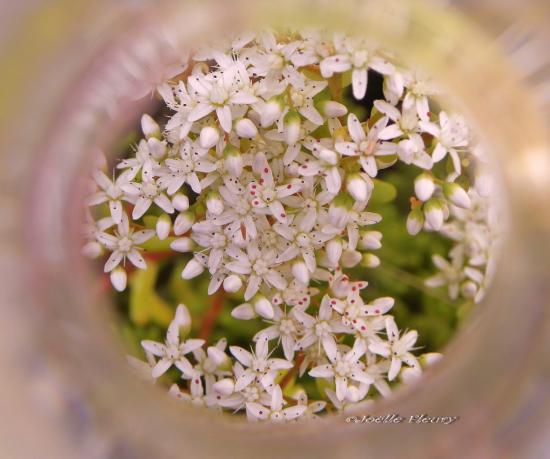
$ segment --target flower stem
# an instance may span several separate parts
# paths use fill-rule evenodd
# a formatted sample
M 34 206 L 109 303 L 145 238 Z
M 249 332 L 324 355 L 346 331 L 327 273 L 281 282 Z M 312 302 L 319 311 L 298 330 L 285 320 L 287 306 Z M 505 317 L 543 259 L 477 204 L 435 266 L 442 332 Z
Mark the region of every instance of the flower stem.
M 299 353 L 301 354 L 298 354 L 295 360 L 295 364 L 284 376 L 281 380 L 279 384 L 282 390 L 287 386 L 292 379 L 297 373 L 305 357 L 304 353 Z
M 206 313 L 203 317 L 199 331 L 198 338 L 204 340 L 208 342 L 208 340 L 211 334 L 217 319 L 222 311 L 226 296 L 226 292 L 222 289 L 220 289 L 213 298 L 210 306 Z

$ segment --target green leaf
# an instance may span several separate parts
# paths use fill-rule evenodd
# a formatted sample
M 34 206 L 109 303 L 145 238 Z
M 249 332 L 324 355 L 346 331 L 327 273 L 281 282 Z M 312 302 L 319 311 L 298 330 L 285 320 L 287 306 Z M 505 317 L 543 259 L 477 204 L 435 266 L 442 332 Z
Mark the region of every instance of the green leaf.
M 172 319 L 174 312 L 172 307 L 155 292 L 155 286 L 159 270 L 159 264 L 148 260 L 147 269 L 143 270 L 136 270 L 129 278 L 130 289 L 129 310 L 130 320 L 137 325 L 143 326 L 151 322 L 164 326 L 168 326 Z
M 396 187 L 392 184 L 388 182 L 382 181 L 378 179 L 373 179 L 374 187 L 372 195 L 370 199 L 369 203 L 376 204 L 386 204 L 391 202 L 395 199 L 397 195 L 397 191 Z
M 156 235 L 150 239 L 141 245 L 146 251 L 157 252 L 171 251 L 170 245 L 177 237 L 169 237 L 161 241 Z

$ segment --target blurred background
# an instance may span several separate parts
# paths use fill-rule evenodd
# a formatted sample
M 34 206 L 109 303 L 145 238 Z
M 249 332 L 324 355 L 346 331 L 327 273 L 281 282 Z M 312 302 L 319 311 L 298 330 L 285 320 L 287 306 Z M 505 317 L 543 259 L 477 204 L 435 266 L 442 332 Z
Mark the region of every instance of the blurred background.
M 6 0 L 0 2 L 0 305 L 0 364 L 4 372 L 0 385 L 0 457 L 4 458 L 279 457 L 461 457 L 484 458 L 550 457 L 549 347 L 550 251 L 550 154 L 548 147 L 550 112 L 550 6 L 547 1 L 327 1 L 256 1 L 155 2 L 132 0 L 22 0 L 16 3 Z M 81 178 L 87 173 L 91 147 L 113 145 L 153 102 L 147 95 L 169 65 L 171 56 L 162 54 L 162 39 L 182 50 L 212 33 L 249 24 L 325 24 L 334 24 L 369 33 L 430 70 L 455 94 L 456 104 L 475 121 L 493 155 L 495 172 L 503 182 L 512 223 L 495 289 L 448 348 L 448 360 L 454 365 L 435 368 L 420 386 L 406 390 L 375 409 L 378 413 L 429 413 L 461 416 L 461 422 L 445 429 L 435 426 L 394 430 L 378 426 L 348 426 L 339 418 L 297 428 L 249 426 L 168 404 L 161 395 L 140 384 L 125 368 L 122 349 L 117 355 L 111 350 L 120 346 L 109 326 L 110 315 L 79 256 Z M 460 318 L 432 299 L 414 298 L 415 305 L 436 304 L 433 323 L 414 323 L 431 341 L 424 343 L 430 351 L 447 343 Z M 385 255 L 406 271 L 410 259 L 403 248 L 389 246 Z M 427 248 L 444 241 L 425 240 L 419 243 Z M 385 216 L 390 228 L 393 215 Z M 150 39 L 160 47 L 146 45 Z

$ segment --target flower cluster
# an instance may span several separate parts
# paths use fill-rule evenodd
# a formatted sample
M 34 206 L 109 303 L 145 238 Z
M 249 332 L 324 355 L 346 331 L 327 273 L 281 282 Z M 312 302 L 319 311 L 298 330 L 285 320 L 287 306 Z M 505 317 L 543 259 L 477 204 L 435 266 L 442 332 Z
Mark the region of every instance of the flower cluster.
M 451 265 L 440 257 L 433 259 L 443 272 L 427 281 L 434 286 L 448 284 L 451 297 L 461 290 L 465 296 L 479 297 L 485 286 L 484 272 L 476 267 L 489 265 L 489 236 L 473 187 L 467 192 L 461 185 L 470 172 L 462 169 L 472 156 L 472 136 L 462 117 L 437 110 L 431 99 L 440 91 L 421 74 L 401 68 L 389 53 L 353 37 L 312 32 L 278 34 L 268 31 L 244 34 L 233 41 L 198 50 L 192 56 L 186 74 L 158 86 L 158 93 L 173 114 L 162 129 L 150 115 L 142 116 L 143 137 L 133 156 L 120 162 L 113 181 L 100 171 L 94 174 L 94 190 L 89 199 L 89 206 L 106 206 L 109 215 L 97 221 L 88 218 L 86 253 L 92 257 L 110 253 L 104 267 L 119 292 L 127 287 L 126 259 L 138 269 L 147 267 L 140 248 L 148 239 L 172 237 L 171 250 L 193 254 L 181 273 L 183 279 L 209 275 L 209 295 L 220 290 L 241 294 L 244 302 L 231 312 L 235 320 L 264 319 L 269 325 L 256 334 L 252 351 L 221 341 L 204 349 L 205 342 L 193 338 L 181 342 L 182 331 L 190 328 L 190 317 L 184 306 L 179 306 L 164 343 L 142 342 L 149 361 L 144 367 L 156 379 L 174 365 L 188 383 L 185 391 L 174 385 L 169 392 L 195 404 L 234 411 L 245 410 L 249 420 L 287 421 L 313 417 L 322 409 L 344 410 L 369 400 L 374 390 L 387 397 L 392 380 L 417 377 L 422 365 L 414 354 L 417 332 L 400 331 L 390 313 L 395 301 L 388 296 L 366 302 L 361 294 L 368 282 L 350 278 L 349 270 L 357 266 L 375 267 L 381 262 L 372 252 L 381 247 L 382 233 L 370 228 L 382 219 L 367 208 L 381 170 L 403 163 L 419 169 L 407 224 L 408 232 L 440 231 L 458 241 Z M 282 375 L 293 372 L 325 381 L 327 401 L 309 401 L 304 391 L 292 400 L 285 396 Z M 383 75 L 384 99 L 376 100 L 369 116 L 364 120 L 351 111 L 343 96 L 348 83 L 355 100 L 364 98 L 371 73 Z M 280 346 L 282 358 L 270 357 Z M 430 362 L 434 356 L 426 355 L 421 361 Z M 155 218 L 153 226 L 144 217 Z

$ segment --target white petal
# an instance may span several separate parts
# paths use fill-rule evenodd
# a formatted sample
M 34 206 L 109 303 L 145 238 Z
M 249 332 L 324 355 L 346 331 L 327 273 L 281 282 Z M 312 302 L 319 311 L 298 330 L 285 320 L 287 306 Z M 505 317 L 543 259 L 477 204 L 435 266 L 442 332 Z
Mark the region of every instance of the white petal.
M 245 366 L 249 367 L 252 363 L 253 356 L 250 352 L 240 347 L 236 346 L 232 346 L 229 348 L 234 357 Z
M 253 418 L 261 420 L 263 420 L 267 419 L 270 413 L 270 410 L 262 405 L 252 402 L 247 402 L 246 405 L 247 414 L 250 414 Z
M 350 135 L 354 141 L 354 142 L 358 144 L 362 142 L 362 141 L 366 139 L 366 135 L 363 129 L 359 120 L 355 114 L 351 113 L 348 116 L 347 124 Z
M 319 377 L 326 378 L 334 376 L 333 368 L 332 365 L 323 365 L 315 367 L 311 370 L 309 371 L 309 375 L 313 377 Z
M 353 94 L 356 100 L 360 100 L 364 98 L 367 90 L 368 76 L 368 71 L 365 69 L 357 69 L 352 72 L 352 84 Z
M 110 256 L 106 262 L 104 268 L 104 272 L 108 272 L 112 271 L 115 267 L 119 265 L 123 258 L 123 254 L 120 251 L 116 250 Z
M 232 115 L 231 110 L 229 106 L 226 105 L 216 109 L 217 116 L 221 126 L 224 131 L 228 133 L 232 131 Z
M 136 204 L 133 210 L 132 215 L 132 219 L 136 220 L 142 217 L 152 204 L 152 200 L 147 198 L 141 197 L 139 197 L 136 202 Z
M 172 366 L 172 362 L 167 359 L 163 358 L 159 360 L 155 366 L 152 371 L 152 375 L 155 379 L 159 377 L 163 374 Z
M 133 249 L 127 254 L 127 258 L 132 262 L 132 264 L 138 268 L 142 269 L 146 269 L 146 263 L 145 261 L 137 249 Z

